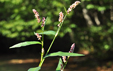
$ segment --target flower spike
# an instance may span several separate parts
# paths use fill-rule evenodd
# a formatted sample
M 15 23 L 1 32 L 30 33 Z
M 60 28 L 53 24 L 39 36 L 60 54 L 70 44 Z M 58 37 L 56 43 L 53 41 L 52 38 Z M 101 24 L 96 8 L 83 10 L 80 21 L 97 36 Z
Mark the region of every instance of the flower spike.
M 38 40 L 42 40 L 41 39 L 42 36 L 37 33 L 33 33 L 37 36 Z
M 41 27 L 44 27 L 45 25 L 45 17 L 43 17 Z
M 60 23 L 63 22 L 63 18 L 64 16 L 62 12 L 60 12 L 59 15 L 59 21 Z
M 35 15 L 35 16 L 37 19 L 37 20 L 39 24 L 41 20 L 38 12 L 34 9 L 33 10 L 33 11 Z
M 75 47 L 75 43 L 74 42 L 71 46 L 69 53 L 73 53 Z
M 75 3 L 74 3 L 68 8 L 67 12 L 69 15 L 70 10 L 71 12 L 73 8 L 74 9 L 80 2 L 81 1 L 75 1 Z

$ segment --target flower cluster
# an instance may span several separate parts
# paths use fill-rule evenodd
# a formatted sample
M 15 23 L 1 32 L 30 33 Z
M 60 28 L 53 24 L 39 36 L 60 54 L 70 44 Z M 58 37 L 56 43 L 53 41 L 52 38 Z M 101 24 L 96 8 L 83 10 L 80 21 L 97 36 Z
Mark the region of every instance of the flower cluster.
M 44 18 L 43 16 L 42 21 L 41 27 L 44 27 L 45 25 L 45 16 Z
M 33 33 L 37 36 L 38 40 L 42 40 L 41 39 L 42 36 L 37 33 Z
M 69 53 L 73 53 L 75 47 L 75 43 L 74 42 L 71 46 Z
M 38 12 L 34 9 L 33 10 L 33 11 L 35 15 L 35 16 L 37 19 L 37 20 L 39 24 L 41 20 Z
M 59 15 L 59 22 L 63 22 L 63 18 L 64 16 L 62 12 L 60 12 Z
M 75 44 L 74 42 L 71 46 L 69 53 L 73 53 L 74 52 Z M 62 56 L 62 59 L 65 64 L 67 60 L 66 56 Z M 69 55 L 68 58 L 70 57 Z
M 71 12 L 73 8 L 74 9 L 80 2 L 81 1 L 75 1 L 75 3 L 74 3 L 68 8 L 67 12 L 69 15 L 70 10 Z

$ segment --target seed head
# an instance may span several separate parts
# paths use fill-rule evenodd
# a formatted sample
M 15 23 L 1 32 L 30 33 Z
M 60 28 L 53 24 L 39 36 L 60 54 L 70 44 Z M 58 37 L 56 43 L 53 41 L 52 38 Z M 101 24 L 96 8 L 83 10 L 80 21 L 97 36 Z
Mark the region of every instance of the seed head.
M 64 16 L 62 12 L 60 12 L 59 15 L 59 22 L 63 22 L 63 18 Z
M 68 8 L 67 12 L 69 15 L 70 10 L 71 12 L 73 8 L 74 9 L 80 2 L 81 1 L 75 1 L 75 3 L 74 3 Z

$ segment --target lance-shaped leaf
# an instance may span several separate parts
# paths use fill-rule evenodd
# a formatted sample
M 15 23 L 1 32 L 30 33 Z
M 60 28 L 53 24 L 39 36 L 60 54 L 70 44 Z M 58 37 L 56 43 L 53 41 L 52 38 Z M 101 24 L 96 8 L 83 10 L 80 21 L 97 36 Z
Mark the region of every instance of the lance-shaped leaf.
M 42 68 L 38 67 L 36 67 L 28 69 L 28 71 L 38 71 Z
M 22 42 L 14 45 L 9 48 L 16 48 L 20 47 L 25 46 L 36 44 L 42 44 L 40 42 L 36 41 L 25 41 L 27 42 Z
M 60 65 L 63 65 L 62 59 L 60 57 L 59 62 L 57 66 L 56 71 L 61 71 L 62 66 Z
M 85 56 L 82 54 L 74 53 L 64 52 L 58 51 L 60 52 L 56 52 L 46 55 L 44 58 L 52 56 Z
M 50 31 L 45 31 L 41 33 L 38 34 L 50 35 L 55 35 L 57 33 L 55 31 L 49 30 Z

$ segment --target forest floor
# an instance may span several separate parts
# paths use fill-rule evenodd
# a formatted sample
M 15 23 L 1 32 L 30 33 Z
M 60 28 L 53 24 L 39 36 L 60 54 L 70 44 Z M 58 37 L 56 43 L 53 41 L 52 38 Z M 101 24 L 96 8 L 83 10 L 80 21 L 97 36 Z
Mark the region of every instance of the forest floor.
M 31 54 L 32 55 L 28 54 L 30 55 L 4 55 L 0 56 L 0 71 L 26 71 L 31 67 L 37 67 L 39 63 L 40 59 L 41 58 L 36 58 L 36 56 Z M 68 64 L 65 69 L 64 71 L 113 71 L 113 61 L 99 61 L 95 59 L 90 57 L 91 56 L 86 56 L 82 57 L 71 57 L 68 62 Z M 55 71 L 55 69 L 56 69 L 59 58 L 60 57 L 50 57 L 46 59 L 41 69 L 41 71 Z

